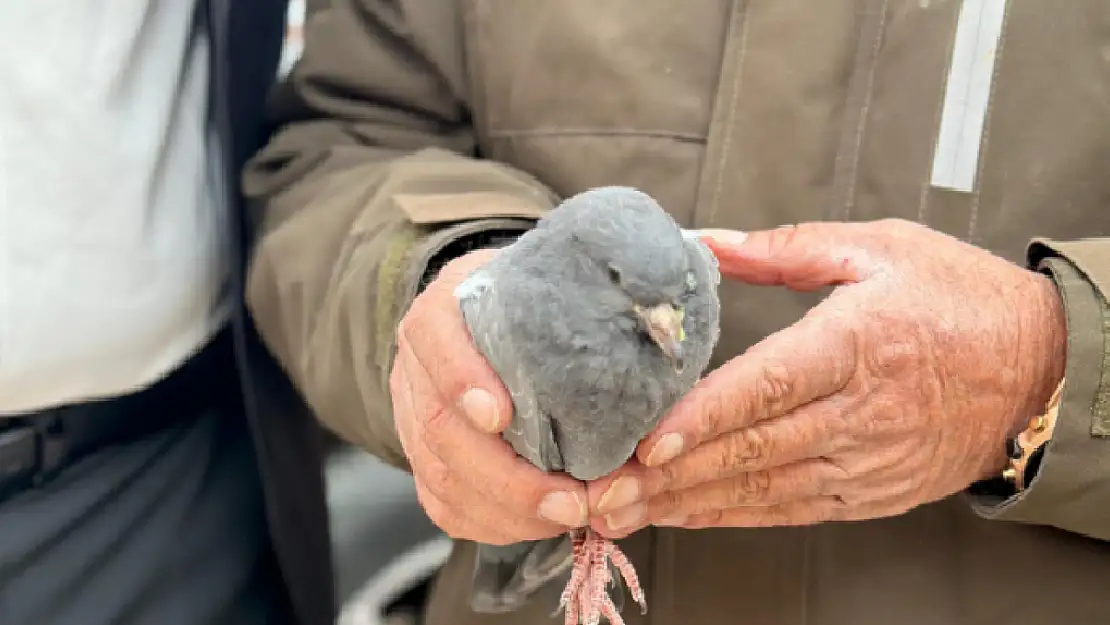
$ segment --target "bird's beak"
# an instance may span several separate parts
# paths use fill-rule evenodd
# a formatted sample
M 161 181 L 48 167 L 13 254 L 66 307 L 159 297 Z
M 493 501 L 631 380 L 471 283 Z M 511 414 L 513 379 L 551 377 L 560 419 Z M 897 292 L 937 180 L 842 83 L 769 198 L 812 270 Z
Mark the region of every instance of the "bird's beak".
M 683 327 L 683 310 L 675 307 L 668 303 L 663 303 L 651 307 L 645 308 L 638 305 L 633 309 L 642 322 L 652 340 L 675 365 L 676 370 L 681 371 L 684 365 L 684 349 L 682 344 L 685 338 L 685 333 Z

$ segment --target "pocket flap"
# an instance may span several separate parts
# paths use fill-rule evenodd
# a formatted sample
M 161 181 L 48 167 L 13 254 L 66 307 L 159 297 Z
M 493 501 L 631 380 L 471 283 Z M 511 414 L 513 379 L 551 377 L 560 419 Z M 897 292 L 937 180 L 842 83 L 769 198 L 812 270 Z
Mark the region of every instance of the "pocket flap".
M 471 192 L 465 193 L 431 194 L 398 194 L 393 197 L 396 204 L 412 223 L 420 225 L 432 225 L 494 217 L 540 219 L 547 211 L 536 203 L 511 194 L 491 192 Z

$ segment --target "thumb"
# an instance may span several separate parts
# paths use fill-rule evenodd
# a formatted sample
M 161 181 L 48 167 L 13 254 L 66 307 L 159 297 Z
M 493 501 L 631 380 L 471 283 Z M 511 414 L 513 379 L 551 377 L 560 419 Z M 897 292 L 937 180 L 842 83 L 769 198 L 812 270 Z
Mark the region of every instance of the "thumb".
M 487 262 L 495 252 L 482 250 L 457 258 L 444 266 L 437 278 L 417 298 L 401 323 L 399 340 L 405 341 L 434 387 L 446 404 L 455 406 L 477 428 L 491 434 L 501 433 L 509 424 L 513 411 L 509 393 L 494 370 L 473 342 L 453 291 L 469 272 Z
M 699 231 L 698 236 L 717 257 L 721 273 L 728 278 L 753 285 L 766 286 L 785 286 L 796 291 L 809 291 L 831 286 L 862 281 L 867 277 L 870 256 L 865 246 L 864 232 L 854 223 L 818 222 L 745 233 L 732 230 L 704 229 Z

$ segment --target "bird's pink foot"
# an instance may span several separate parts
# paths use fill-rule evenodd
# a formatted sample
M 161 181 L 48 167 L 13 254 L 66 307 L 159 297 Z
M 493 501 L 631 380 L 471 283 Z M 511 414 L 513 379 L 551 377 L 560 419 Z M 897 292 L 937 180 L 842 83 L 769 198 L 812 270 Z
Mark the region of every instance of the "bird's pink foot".
M 603 615 L 612 625 L 625 625 L 608 591 L 609 586 L 613 580 L 610 561 L 626 583 L 633 598 L 641 607 L 642 611 L 646 612 L 646 599 L 634 568 L 623 552 L 612 542 L 598 535 L 590 527 L 572 530 L 573 561 L 570 579 L 560 598 L 559 607 L 565 610 L 564 625 L 597 625 Z

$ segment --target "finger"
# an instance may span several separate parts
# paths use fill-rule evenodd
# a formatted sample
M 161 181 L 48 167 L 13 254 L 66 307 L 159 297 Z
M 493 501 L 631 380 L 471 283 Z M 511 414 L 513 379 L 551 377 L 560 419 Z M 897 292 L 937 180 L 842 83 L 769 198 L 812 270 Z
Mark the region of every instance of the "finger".
M 913 506 L 907 498 L 900 496 L 853 505 L 833 496 L 818 496 L 811 499 L 768 506 L 739 507 L 711 512 L 686 519 L 680 526 L 689 529 L 699 529 L 713 527 L 746 527 L 802 526 L 830 522 L 857 521 L 897 516 L 910 510 Z
M 536 518 L 535 511 L 525 516 L 507 508 L 500 502 L 489 499 L 485 494 L 478 492 L 470 482 L 434 457 L 414 471 L 417 481 L 421 484 L 442 503 L 451 514 L 460 518 L 465 518 L 470 526 L 486 531 L 496 531 L 510 542 L 538 540 L 564 534 L 568 526 Z
M 590 509 L 604 514 L 631 503 L 633 499 L 643 502 L 665 491 L 678 490 L 748 472 L 764 470 L 808 459 L 826 456 L 848 447 L 853 442 L 844 434 L 847 428 L 842 409 L 843 402 L 834 396 L 809 403 L 783 416 L 723 434 L 660 466 L 649 468 L 634 459 L 613 473 L 588 484 Z M 621 487 L 616 486 L 617 479 L 622 481 Z
M 699 231 L 699 237 L 717 257 L 722 274 L 732 279 L 755 285 L 781 285 L 799 291 L 809 291 L 828 286 L 863 281 L 874 265 L 876 256 L 866 224 L 829 222 L 803 224 L 741 234 L 733 231 L 708 229 Z
M 416 299 L 402 321 L 398 331 L 398 342 L 409 345 L 415 357 L 428 374 L 437 392 L 451 405 L 456 406 L 481 430 L 498 434 L 508 425 L 512 412 L 511 400 L 507 391 L 497 375 L 474 345 L 453 291 L 467 274 L 492 258 L 494 251 L 481 251 L 466 255 L 445 266 L 435 281 Z
M 680 517 L 689 517 L 724 509 L 746 506 L 770 506 L 804 500 L 823 495 L 834 495 L 848 477 L 835 465 L 821 458 L 815 458 L 772 469 L 741 473 L 734 476 L 705 483 L 686 489 L 663 492 L 647 501 L 648 522 L 659 522 Z
M 638 447 L 636 456 L 648 467 L 658 466 L 703 443 L 729 432 L 784 415 L 802 405 L 833 394 L 844 388 L 856 368 L 854 335 L 849 325 L 836 316 L 823 316 L 820 307 L 793 325 L 770 336 L 708 375 L 680 400 Z
M 468 515 L 465 510 L 461 511 L 443 501 L 418 479 L 415 486 L 418 500 L 430 520 L 449 537 L 454 540 L 467 540 L 492 545 L 500 545 L 513 544 L 519 540 L 500 530 L 498 526 L 483 526 L 477 523 Z
M 663 492 L 649 499 L 646 504 L 637 503 L 603 516 L 601 520 L 604 524 L 603 532 L 607 535 L 636 530 L 649 524 L 666 525 L 679 524 L 684 519 L 740 506 L 758 506 L 765 507 L 797 501 L 803 501 L 822 495 L 833 495 L 849 477 L 835 465 L 820 457 L 768 470 L 745 472 L 731 477 L 709 481 L 686 489 Z
M 427 502 L 425 509 L 441 529 L 455 537 L 491 544 L 504 544 L 546 538 L 564 532 L 566 528 L 528 517 L 520 517 L 490 501 L 483 493 L 477 492 L 455 472 L 451 471 L 425 444 L 423 438 L 412 431 L 414 422 L 411 417 L 397 418 L 398 431 L 419 490 L 424 491 Z M 411 410 L 411 387 L 405 374 L 399 374 L 394 385 L 399 391 L 396 395 L 400 410 Z M 401 371 L 410 360 L 403 355 L 398 360 Z
M 419 488 L 425 490 L 428 498 L 435 498 L 429 505 L 436 507 L 434 519 L 440 528 L 459 537 L 489 544 L 505 544 L 551 537 L 565 532 L 567 527 L 533 518 L 519 516 L 497 504 L 478 492 L 457 473 L 450 470 L 417 438 L 412 439 L 410 455 L 415 480 Z M 434 512 L 425 507 L 431 518 Z
M 771 469 L 808 459 L 820 458 L 841 450 L 852 444 L 840 401 L 834 396 L 812 402 L 785 415 L 722 434 L 693 448 L 687 453 L 658 467 L 648 468 L 638 464 L 628 467 L 627 472 L 639 472 L 642 498 L 653 497 L 663 492 L 690 488 L 696 485 L 746 473 Z
M 586 494 L 584 485 L 565 475 L 541 471 L 521 457 L 500 437 L 478 431 L 452 409 L 440 403 L 431 402 L 416 409 L 424 415 L 416 417 L 422 429 L 419 438 L 467 492 L 475 492 L 474 506 L 480 501 L 487 501 L 507 516 L 542 520 L 543 533 L 549 536 L 564 532 L 569 527 L 584 525 L 586 517 Z M 419 363 L 405 358 L 414 395 L 421 396 L 423 391 L 430 391 L 430 381 L 421 372 Z M 441 476 L 442 488 L 448 488 L 447 480 Z M 436 495 L 445 496 L 441 490 L 436 490 Z

